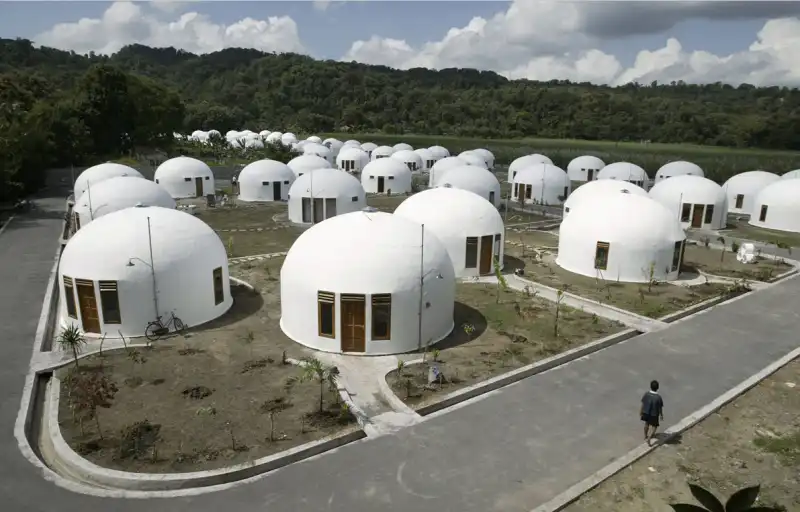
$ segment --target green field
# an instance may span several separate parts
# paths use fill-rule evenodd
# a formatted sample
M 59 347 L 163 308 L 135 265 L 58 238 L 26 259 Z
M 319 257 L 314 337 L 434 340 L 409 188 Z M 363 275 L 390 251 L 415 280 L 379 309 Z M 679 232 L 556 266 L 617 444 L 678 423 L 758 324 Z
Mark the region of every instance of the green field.
M 517 157 L 532 153 L 541 153 L 551 158 L 556 165 L 565 168 L 571 159 L 581 155 L 589 154 L 597 156 L 607 163 L 618 161 L 628 161 L 642 166 L 652 178 L 661 165 L 674 160 L 689 160 L 701 166 L 709 178 L 721 183 L 734 174 L 759 169 L 781 174 L 800 167 L 800 152 L 690 145 L 677 145 L 653 143 L 596 141 L 561 139 L 486 139 L 439 136 L 338 133 L 319 135 L 343 140 L 354 139 L 364 142 L 370 141 L 375 143 L 392 145 L 399 142 L 405 142 L 415 147 L 426 147 L 437 144 L 444 146 L 453 154 L 469 149 L 486 148 L 493 152 L 499 165 L 507 165 Z

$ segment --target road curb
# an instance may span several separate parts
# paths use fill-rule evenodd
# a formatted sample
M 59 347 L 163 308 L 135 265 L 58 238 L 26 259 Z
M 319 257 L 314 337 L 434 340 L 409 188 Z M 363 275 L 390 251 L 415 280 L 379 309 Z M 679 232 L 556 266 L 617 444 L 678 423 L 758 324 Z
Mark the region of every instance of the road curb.
M 665 431 L 663 436 L 656 445 L 650 446 L 644 443 L 603 468 L 591 476 L 576 484 L 546 503 L 531 510 L 531 512 L 555 512 L 559 511 L 619 472 L 645 456 L 664 444 L 668 443 L 683 432 L 694 426 L 724 406 L 740 396 L 774 373 L 800 356 L 800 348 L 797 348 L 739 384 L 710 403 L 699 409 Z

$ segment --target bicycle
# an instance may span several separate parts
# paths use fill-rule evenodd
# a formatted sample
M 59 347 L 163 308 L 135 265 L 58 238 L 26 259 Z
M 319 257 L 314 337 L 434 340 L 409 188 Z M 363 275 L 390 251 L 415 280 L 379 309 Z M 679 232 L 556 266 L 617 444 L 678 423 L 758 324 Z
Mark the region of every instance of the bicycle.
M 146 338 L 150 341 L 155 341 L 168 334 L 171 327 L 173 328 L 175 333 L 182 333 L 187 327 L 180 318 L 179 318 L 172 312 L 166 324 L 162 321 L 162 317 L 158 316 L 156 320 L 149 322 L 146 328 L 145 333 Z

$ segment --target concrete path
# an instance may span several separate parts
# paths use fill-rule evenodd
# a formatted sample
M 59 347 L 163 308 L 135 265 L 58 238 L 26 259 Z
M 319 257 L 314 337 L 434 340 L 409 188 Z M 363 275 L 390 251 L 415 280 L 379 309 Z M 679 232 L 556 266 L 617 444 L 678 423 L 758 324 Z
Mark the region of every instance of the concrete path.
M 594 314 L 600 317 L 616 321 L 642 332 L 648 332 L 666 328 L 667 323 L 603 304 L 567 292 L 563 294 L 562 303 L 573 308 Z M 520 291 L 524 291 L 526 287 L 535 292 L 537 296 L 556 302 L 558 290 L 514 275 L 507 275 L 506 280 L 510 288 Z M 497 284 L 497 278 L 493 276 L 483 276 L 471 282 L 477 282 Z
M 744 296 L 740 299 L 528 379 L 446 413 L 437 413 L 411 428 L 353 444 L 224 491 L 172 499 L 119 500 L 74 494 L 43 480 L 39 470 L 22 457 L 11 434 L 31 350 L 31 344 L 60 225 L 55 219 L 25 219 L 24 229 L 6 231 L 0 240 L 0 316 L 4 347 L 0 378 L 4 391 L 0 412 L 0 493 L 4 510 L 19 512 L 76 512 L 97 511 L 132 512 L 251 512 L 256 510 L 270 512 L 324 511 L 349 512 L 432 510 L 439 512 L 526 512 L 580 481 L 641 442 L 637 403 L 646 384 L 653 378 L 661 380 L 668 424 L 679 420 L 795 348 L 800 318 L 796 307 L 800 281 L 796 278 Z

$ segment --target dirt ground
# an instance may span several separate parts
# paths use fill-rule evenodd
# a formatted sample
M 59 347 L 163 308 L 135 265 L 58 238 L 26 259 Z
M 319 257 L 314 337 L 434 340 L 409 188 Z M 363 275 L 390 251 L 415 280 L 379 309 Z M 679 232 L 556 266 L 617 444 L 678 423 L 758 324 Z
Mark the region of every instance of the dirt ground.
M 734 221 L 729 218 L 726 229 L 720 232 L 724 236 L 729 236 L 749 240 L 765 242 L 772 244 L 783 243 L 787 244 L 791 247 L 800 247 L 800 234 L 759 228 L 750 225 L 745 221 Z
M 366 200 L 367 204 L 381 211 L 391 213 L 409 196 L 404 194 L 400 195 L 394 195 L 390 196 L 374 194 L 368 194 Z
M 446 382 L 435 386 L 427 386 L 428 365 L 413 365 L 404 370 L 402 379 L 394 371 L 387 375 L 387 381 L 401 399 L 416 407 L 437 401 L 446 394 L 455 390 L 565 351 L 623 330 L 625 326 L 564 306 L 560 307 L 557 336 L 555 332 L 555 305 L 551 302 L 510 290 L 501 292 L 499 305 L 497 301 L 497 286 L 475 283 L 457 284 L 454 332 L 444 340 L 433 346 L 426 356 L 431 360 L 435 357 Z
M 99 438 L 94 421 L 84 422 L 85 435 L 81 435 L 80 425 L 73 422 L 67 396 L 67 385 L 63 386 L 59 416 L 62 432 L 70 445 L 94 463 L 110 468 L 138 472 L 180 472 L 206 470 L 250 461 L 319 439 L 357 428 L 354 417 L 337 403 L 337 394 L 324 387 L 325 413 L 317 414 L 320 388 L 317 382 L 300 382 L 301 368 L 282 363 L 283 354 L 296 359 L 309 355 L 308 351 L 285 337 L 279 327 L 279 288 L 277 280 L 271 280 L 263 269 L 270 268 L 270 275 L 278 276 L 282 258 L 246 268 L 233 268 L 231 272 L 255 285 L 260 292 L 256 294 L 243 287 L 233 287 L 235 306 L 223 317 L 190 331 L 186 337 L 178 336 L 157 341 L 152 348 L 137 350 L 146 362 L 136 363 L 124 349 L 106 353 L 102 359 L 103 373 L 115 382 L 119 389 L 107 408 L 99 409 L 99 420 L 104 439 Z M 102 361 L 97 355 L 80 361 L 83 368 L 98 372 Z M 270 407 L 286 408 L 274 415 L 274 441 L 270 441 Z
M 506 226 L 512 226 L 522 224 L 546 221 L 547 220 L 558 221 L 558 219 L 546 217 L 535 213 L 518 211 L 509 208 L 507 215 L 503 212 L 500 214 L 504 216 Z
M 753 485 L 761 484 L 759 506 L 772 506 L 788 512 L 800 510 L 800 360 L 796 360 L 685 433 L 676 444 L 664 445 L 565 508 L 564 512 L 672 512 L 669 503 L 697 503 L 690 494 L 687 483 L 697 484 L 711 491 L 723 502 L 737 490 Z
M 555 288 L 564 288 L 571 293 L 652 318 L 658 318 L 727 292 L 732 285 L 716 283 L 707 283 L 690 286 L 682 286 L 665 283 L 654 284 L 648 291 L 648 284 L 628 283 L 619 283 L 613 280 L 611 276 L 606 276 L 606 280 L 590 278 L 569 272 L 555 264 L 555 254 L 546 252 L 542 261 L 531 252 L 527 252 L 525 258 L 517 258 L 515 267 L 524 265 L 524 278 Z M 508 253 L 513 254 L 517 249 Z
M 214 228 L 228 250 L 229 257 L 239 257 L 287 251 L 305 229 L 288 222 L 286 203 L 247 204 L 240 203 L 233 207 L 221 207 L 209 209 L 200 206 L 197 211 L 197 217 Z
M 506 253 L 519 257 L 523 254 L 523 248 L 517 244 L 524 243 L 527 247 L 546 248 L 557 248 L 559 239 L 557 233 L 553 231 L 541 230 L 526 230 L 513 228 L 509 228 L 506 233 Z M 528 252 L 526 247 L 524 253 Z
M 683 262 L 683 269 L 697 269 L 709 274 L 751 280 L 768 281 L 792 269 L 792 266 L 778 260 L 760 257 L 752 264 L 742 264 L 736 258 L 736 254 L 731 252 L 730 247 L 723 253 L 721 249 L 709 248 L 702 245 L 692 245 L 686 244 Z

